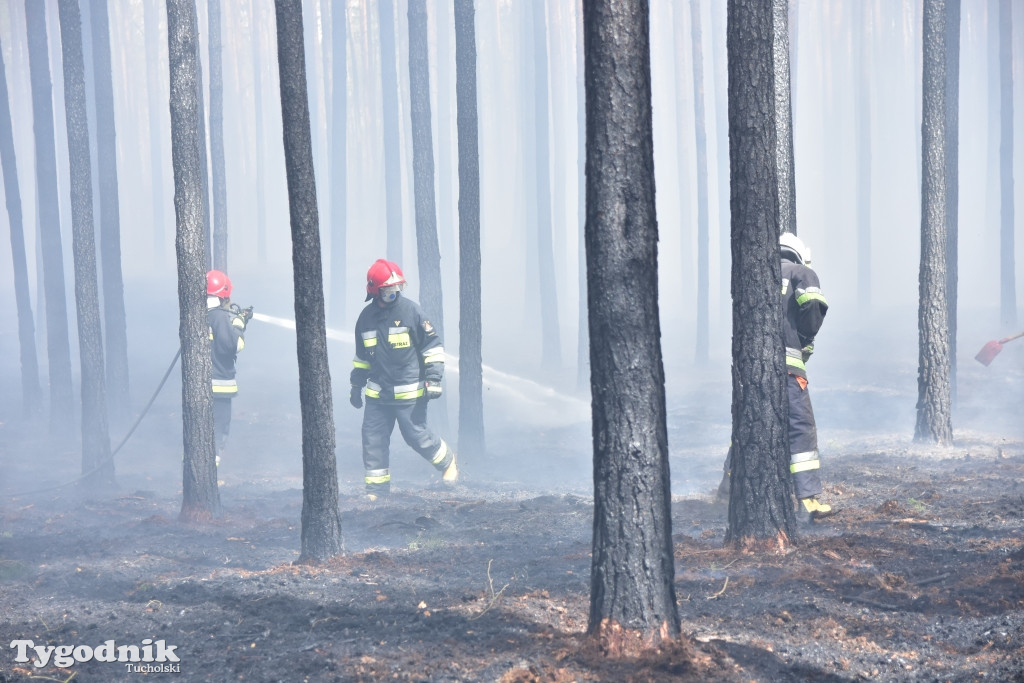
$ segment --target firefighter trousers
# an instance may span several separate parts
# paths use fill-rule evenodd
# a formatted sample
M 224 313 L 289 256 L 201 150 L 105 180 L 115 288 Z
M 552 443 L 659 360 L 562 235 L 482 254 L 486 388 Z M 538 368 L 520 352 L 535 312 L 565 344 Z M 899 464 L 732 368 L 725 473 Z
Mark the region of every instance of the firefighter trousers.
M 365 473 L 366 490 L 371 493 L 388 493 L 390 489 L 390 477 L 389 464 L 391 436 L 396 422 L 403 438 L 408 445 L 438 470 L 442 472 L 450 465 L 454 457 L 454 452 L 427 424 L 427 407 L 428 399 L 424 396 L 415 400 L 390 402 L 377 399 L 366 399 L 362 427 L 362 451 Z
M 790 471 L 793 476 L 795 493 L 798 499 L 813 497 L 819 495 L 822 491 L 816 427 L 814 415 L 806 379 L 787 373 L 787 387 L 789 402 L 789 413 Z

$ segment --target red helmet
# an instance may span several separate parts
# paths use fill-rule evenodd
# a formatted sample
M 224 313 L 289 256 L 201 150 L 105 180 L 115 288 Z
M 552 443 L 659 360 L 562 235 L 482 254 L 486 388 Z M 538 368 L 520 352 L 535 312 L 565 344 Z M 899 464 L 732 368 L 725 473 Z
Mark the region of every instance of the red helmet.
M 406 281 L 398 264 L 383 259 L 379 259 L 370 266 L 367 273 L 366 301 L 370 301 L 381 293 L 382 288 L 389 290 L 384 294 L 395 294 L 388 301 L 393 301 L 398 291 L 404 288 Z
M 212 270 L 207 273 L 207 291 L 208 295 L 217 296 L 221 298 L 229 298 L 233 287 L 231 282 L 226 274 L 218 270 Z

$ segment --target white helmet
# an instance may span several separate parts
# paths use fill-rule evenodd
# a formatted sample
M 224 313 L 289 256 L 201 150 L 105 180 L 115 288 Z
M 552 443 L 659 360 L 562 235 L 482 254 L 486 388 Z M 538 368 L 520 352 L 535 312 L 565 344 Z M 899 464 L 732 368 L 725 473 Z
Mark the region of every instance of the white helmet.
M 811 263 L 811 250 L 793 233 L 789 232 L 785 232 L 780 235 L 779 241 L 783 258 L 791 259 L 798 263 L 809 266 Z

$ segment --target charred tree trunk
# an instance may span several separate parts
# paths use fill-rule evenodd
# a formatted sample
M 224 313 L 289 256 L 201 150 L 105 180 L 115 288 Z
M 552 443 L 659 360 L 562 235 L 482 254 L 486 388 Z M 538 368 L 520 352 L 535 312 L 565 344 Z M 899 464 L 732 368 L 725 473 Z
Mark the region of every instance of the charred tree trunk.
M 947 247 L 948 176 L 947 151 L 947 67 L 946 42 L 948 38 L 946 0 L 925 0 L 923 30 L 922 168 L 921 257 L 919 279 L 919 392 L 914 440 L 951 444 L 953 439 L 951 411 L 949 322 L 948 318 Z
M 332 82 L 331 133 L 330 138 L 331 152 L 329 162 L 330 173 L 331 223 L 331 293 L 330 300 L 331 320 L 340 325 L 345 319 L 346 284 L 347 274 L 347 147 L 347 10 L 343 4 L 332 8 Z
M 709 242 L 707 138 L 705 124 L 702 36 L 699 0 L 690 0 L 691 24 L 692 62 L 694 85 L 694 101 L 697 196 L 697 251 L 696 304 L 697 312 L 695 360 L 699 363 L 707 362 L 709 353 Z
M 459 356 L 459 420 L 458 449 L 462 456 L 482 458 L 485 452 L 482 393 L 481 255 L 480 250 L 480 184 L 477 97 L 477 68 L 474 5 L 473 0 L 454 0 L 454 16 L 456 39 L 456 84 L 459 186 L 459 293 L 460 309 L 459 332 L 460 341 Z
M 295 312 L 302 422 L 303 499 L 300 561 L 311 563 L 322 561 L 341 553 L 341 522 L 338 500 L 335 433 L 330 373 L 327 352 L 322 267 L 304 52 L 301 0 L 275 0 L 283 128 L 292 239 Z
M 1000 120 L 999 166 L 1000 170 L 1000 299 L 1001 321 L 1006 330 L 1017 325 L 1017 312 L 1015 276 L 1014 195 L 1013 162 L 1014 137 L 1013 114 L 1013 58 L 1012 4 L 1010 0 L 999 0 L 999 26 Z
M 93 65 L 95 86 L 97 151 L 100 210 L 100 252 L 102 265 L 103 310 L 106 341 L 106 382 L 109 404 L 114 414 L 124 416 L 129 414 L 130 398 L 126 317 L 122 269 L 117 154 L 108 12 L 107 1 L 91 2 L 90 18 L 93 41 Z
M 31 305 L 24 234 L 22 209 L 13 135 L 9 94 L 2 48 L 0 43 L 0 168 L 4 182 L 6 206 L 9 218 L 12 266 L 17 313 L 21 374 L 23 415 L 27 418 L 37 418 L 41 411 L 41 390 L 38 360 L 36 353 L 35 328 Z
M 540 272 L 551 278 L 556 273 L 552 230 L 549 131 L 548 57 L 545 3 L 533 3 L 531 8 L 533 19 L 532 31 L 534 39 L 534 107 L 535 137 L 535 167 L 538 264 Z M 550 372 L 556 370 L 561 364 L 561 347 L 556 286 L 545 288 L 540 298 L 542 346 L 541 365 L 544 370 Z
M 54 121 L 45 12 L 45 4 L 36 0 L 25 0 L 34 124 L 36 182 L 45 310 L 48 369 L 50 392 L 50 430 L 52 434 L 65 433 L 65 425 L 74 419 L 69 334 L 58 197 Z
M 730 286 L 729 279 L 731 252 L 729 246 L 731 241 L 729 143 L 728 137 L 727 48 L 726 28 L 723 24 L 722 17 L 726 12 L 722 2 L 712 2 L 711 13 L 712 46 L 719 46 L 713 52 L 715 56 L 714 67 L 714 87 L 716 130 L 717 201 L 719 221 L 719 235 L 720 286 L 719 305 L 723 315 L 728 313 L 729 301 L 727 294 Z
M 628 654 L 680 636 L 680 626 L 675 597 L 665 396 L 657 290 L 657 228 L 655 206 L 648 7 L 642 0 L 595 0 L 584 5 L 587 123 L 587 207 L 586 244 L 593 423 L 595 502 L 589 631 L 610 654 Z
M 103 345 L 99 303 L 93 215 L 91 163 L 86 98 L 81 19 L 78 0 L 60 0 L 58 4 L 63 64 L 65 103 L 69 154 L 76 305 L 81 369 L 82 433 L 82 471 L 86 478 L 85 484 L 92 490 L 114 486 L 114 469 L 111 457 L 104 373 Z
M 199 127 L 203 114 L 199 98 L 198 35 L 195 0 L 167 0 L 172 152 L 175 190 L 176 242 L 180 318 L 179 331 L 182 364 L 183 468 L 183 499 L 179 519 L 185 522 L 206 522 L 219 511 L 220 500 L 216 474 L 211 385 L 212 379 L 208 315 L 206 305 L 206 259 L 208 252 L 204 205 L 208 199 L 200 157 L 204 150 Z
M 413 153 L 415 215 L 418 263 L 421 284 L 420 303 L 437 330 L 440 337 L 444 339 L 442 282 L 437 227 L 435 193 L 435 174 L 431 117 L 426 0 L 408 0 L 410 93 Z M 440 425 L 447 426 L 447 407 L 443 395 L 436 417 Z
M 776 135 L 778 116 L 772 53 L 781 40 L 772 34 L 786 27 L 773 19 L 773 3 L 765 0 L 729 0 L 727 29 L 729 85 L 728 101 L 731 176 L 733 341 L 732 346 L 732 408 L 733 452 L 727 540 L 738 548 L 775 549 L 788 547 L 795 535 L 796 518 L 792 502 L 793 488 L 789 472 L 787 371 L 782 340 L 783 313 L 780 296 L 781 279 L 779 197 L 781 193 L 776 168 L 780 156 Z
M 228 271 L 228 254 L 227 249 L 228 231 L 226 178 L 223 120 L 224 106 L 224 89 L 223 84 L 221 10 L 220 0 L 208 0 L 210 83 L 210 147 L 212 175 L 213 232 L 212 259 L 213 267 L 224 272 Z
M 945 137 L 946 189 L 946 257 L 947 261 L 946 280 L 949 334 L 950 382 L 951 403 L 955 406 L 957 394 L 957 336 L 958 316 L 957 312 L 958 298 L 958 215 L 959 203 L 958 180 L 959 154 L 959 81 L 961 0 L 946 0 L 946 95 L 945 104 L 946 132 Z
M 383 141 L 385 173 L 387 256 L 389 260 L 401 263 L 403 259 L 402 235 L 403 231 L 401 177 L 401 157 L 399 127 L 398 83 L 395 32 L 394 0 L 378 0 L 379 14 Z

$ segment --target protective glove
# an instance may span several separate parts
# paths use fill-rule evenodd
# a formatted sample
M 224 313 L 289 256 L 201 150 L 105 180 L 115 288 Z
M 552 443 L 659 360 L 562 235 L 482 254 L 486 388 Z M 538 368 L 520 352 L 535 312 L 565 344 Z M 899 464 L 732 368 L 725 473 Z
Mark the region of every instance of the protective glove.
M 814 352 L 814 347 L 813 342 L 804 346 L 801 350 L 802 356 L 802 360 L 806 363 Z
M 362 387 L 361 387 L 352 384 L 350 394 L 350 402 L 353 407 L 357 409 L 361 409 L 363 405 L 362 394 Z
M 426 395 L 428 399 L 436 399 L 442 397 L 442 386 L 440 382 L 430 381 L 425 382 Z
M 241 314 L 246 324 L 253 318 L 254 312 L 254 306 L 250 306 L 242 310 Z

